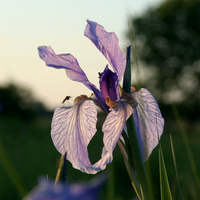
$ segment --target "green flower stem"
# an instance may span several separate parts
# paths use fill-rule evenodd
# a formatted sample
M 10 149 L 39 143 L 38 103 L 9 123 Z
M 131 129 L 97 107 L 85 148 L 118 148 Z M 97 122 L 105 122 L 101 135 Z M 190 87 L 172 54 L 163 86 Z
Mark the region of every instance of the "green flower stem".
M 63 160 L 64 156 L 62 155 L 61 154 L 59 165 L 59 166 L 56 176 L 54 185 L 55 184 L 56 185 L 59 181 L 61 173 L 61 171 L 63 166 L 64 158 Z
M 0 161 L 10 179 L 17 191 L 21 199 L 22 198 L 23 198 L 28 191 L 26 187 L 22 181 L 18 173 L 6 152 L 1 143 L 0 144 Z
M 130 142 L 128 137 L 125 131 L 122 132 L 123 139 L 124 137 L 126 152 L 128 157 L 129 165 L 133 168 L 134 167 L 133 164 L 132 156 L 131 151 Z
M 138 198 L 140 199 L 138 200 L 142 200 L 142 194 L 141 196 L 140 186 L 139 184 L 135 173 L 131 167 L 129 161 L 128 162 L 128 157 L 123 145 L 122 145 L 121 141 L 118 141 L 118 145 L 123 156 L 125 165 L 131 181 L 133 187 L 136 193 Z
M 138 198 L 148 200 L 153 198 L 151 198 L 150 185 L 148 179 L 147 174 L 142 157 L 141 153 L 138 139 L 134 124 L 133 116 L 130 116 L 126 123 L 128 134 L 128 140 L 126 134 L 122 133 L 125 141 L 128 157 L 129 163 L 130 161 L 130 166 L 132 166 L 132 171 L 134 171 L 137 175 L 140 187 L 140 192 Z M 123 90 L 127 93 L 131 94 L 131 61 L 130 57 L 131 51 L 131 47 L 127 47 L 126 62 L 126 67 L 124 75 L 123 84 Z M 129 166 L 127 170 L 129 174 L 130 174 Z M 129 177 L 133 178 L 132 176 Z M 127 164 L 126 161 L 125 164 Z
M 139 143 L 134 123 L 133 116 L 130 116 L 126 123 L 127 127 L 127 129 L 131 146 L 131 151 L 133 162 L 134 168 L 135 166 L 136 173 L 138 177 L 139 182 L 141 185 L 142 192 L 144 196 L 144 199 L 147 200 L 152 199 L 152 193 L 150 189 L 151 188 L 149 182 L 147 174 L 144 163 L 140 149 Z

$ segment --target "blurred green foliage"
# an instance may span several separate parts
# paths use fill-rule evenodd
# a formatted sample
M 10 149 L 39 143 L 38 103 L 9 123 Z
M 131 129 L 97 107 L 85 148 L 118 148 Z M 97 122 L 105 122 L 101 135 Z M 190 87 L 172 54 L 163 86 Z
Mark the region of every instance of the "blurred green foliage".
M 34 120 L 27 122 L 19 118 L 13 117 L 4 117 L 0 116 L 0 140 L 7 152 L 10 158 L 28 189 L 31 190 L 37 183 L 38 177 L 43 176 L 47 177 L 50 179 L 55 179 L 59 163 L 60 155 L 55 148 L 52 142 L 50 135 L 51 117 L 39 117 Z M 174 121 L 169 122 L 161 139 L 161 143 L 172 193 L 173 199 L 177 199 L 178 191 L 170 144 L 169 133 L 172 134 L 177 163 L 178 170 L 182 192 L 185 200 L 196 199 L 196 190 L 189 163 L 186 150 L 181 137 L 180 132 Z M 109 179 L 103 190 L 101 199 L 109 199 L 111 195 L 117 200 L 124 200 L 134 198 L 134 192 L 123 161 L 123 158 L 117 146 L 114 152 L 114 159 L 112 163 L 108 165 L 105 171 L 109 174 Z M 103 135 L 101 131 L 101 124 L 105 118 L 105 114 L 99 114 L 98 131 L 92 140 L 89 146 L 89 151 L 90 157 L 93 163 L 100 158 L 102 146 L 103 146 L 102 139 Z M 0 181 L 0 199 L 20 199 L 16 191 L 0 163 L 0 179 L 4 181 Z M 158 200 L 160 195 L 159 180 L 158 148 L 156 148 L 151 155 L 150 161 L 145 164 L 150 167 L 151 179 L 155 194 Z M 191 133 L 188 135 L 197 166 L 200 165 L 199 155 L 200 147 L 200 138 L 191 127 L 186 127 L 186 130 Z M 68 164 L 68 181 L 82 181 L 90 179 L 94 176 L 90 175 L 81 172 L 73 168 L 69 162 Z M 198 169 L 198 173 L 200 173 L 200 169 Z
M 183 114 L 190 120 L 199 119 L 200 115 L 196 114 L 196 110 L 200 110 L 200 95 L 199 91 L 200 83 L 200 20 L 199 22 L 200 14 L 200 1 L 194 0 L 187 1 L 185 0 L 168 0 L 161 3 L 158 7 L 149 9 L 141 16 L 136 18 L 132 18 L 132 23 L 135 34 L 137 50 L 138 55 L 142 65 L 144 66 L 144 75 L 142 83 L 142 86 L 147 88 L 152 92 L 154 96 L 161 104 L 161 111 L 162 107 L 174 103 L 179 107 L 179 110 L 183 110 Z

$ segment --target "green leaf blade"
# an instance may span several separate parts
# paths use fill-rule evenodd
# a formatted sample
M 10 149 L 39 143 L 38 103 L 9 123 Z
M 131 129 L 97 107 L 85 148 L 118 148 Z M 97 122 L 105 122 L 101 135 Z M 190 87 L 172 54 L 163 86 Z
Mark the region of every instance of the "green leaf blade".
M 123 89 L 125 92 L 130 94 L 131 92 L 131 61 L 130 56 L 131 50 L 131 46 L 130 46 L 128 47 L 127 47 L 126 62 L 126 67 L 123 80 Z
M 160 177 L 160 184 L 161 196 L 161 200 L 172 200 L 172 197 L 169 185 L 166 169 L 163 156 L 161 146 L 159 149 L 159 161 Z

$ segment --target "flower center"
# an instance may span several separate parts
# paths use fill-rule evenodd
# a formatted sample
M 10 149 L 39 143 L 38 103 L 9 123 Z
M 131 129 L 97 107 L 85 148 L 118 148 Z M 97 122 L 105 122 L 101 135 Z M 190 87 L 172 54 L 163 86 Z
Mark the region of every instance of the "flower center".
M 108 66 L 107 65 L 103 73 L 101 73 L 100 80 L 100 89 L 102 93 L 105 100 L 108 96 L 112 101 L 114 101 L 118 100 L 120 96 L 119 93 L 119 87 L 118 78 L 117 74 L 113 72 L 109 69 L 108 70 Z

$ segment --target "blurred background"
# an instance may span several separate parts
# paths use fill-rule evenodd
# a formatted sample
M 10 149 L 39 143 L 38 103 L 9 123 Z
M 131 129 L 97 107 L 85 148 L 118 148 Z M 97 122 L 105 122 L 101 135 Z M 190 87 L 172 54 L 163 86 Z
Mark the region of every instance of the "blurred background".
M 173 199 L 177 198 L 178 192 L 169 137 L 170 133 L 173 140 L 181 188 L 185 199 L 198 199 L 198 191 L 194 176 L 200 173 L 199 165 L 200 139 L 200 92 L 199 88 L 200 68 L 200 2 L 195 0 L 186 1 L 180 0 L 171 1 L 157 0 L 152 1 L 148 0 L 133 1 L 129 0 L 109 1 L 103 0 L 98 2 L 89 0 L 83 1 L 54 0 L 46 1 L 32 2 L 21 0 L 10 0 L 1 2 L 0 13 L 1 28 L 0 34 L 0 141 L 29 190 L 37 184 L 37 180 L 42 174 L 54 180 L 57 170 L 60 156 L 54 147 L 50 137 L 51 121 L 54 108 L 59 107 L 66 94 L 74 98 L 81 94 L 90 95 L 90 91 L 83 85 L 69 80 L 64 71 L 46 67 L 44 62 L 38 56 L 37 47 L 43 45 L 52 46 L 56 53 L 70 53 L 75 56 L 91 82 L 98 86 L 98 72 L 102 71 L 107 63 L 105 59 L 88 39 L 83 36 L 86 20 L 89 19 L 103 25 L 106 30 L 110 32 L 114 31 L 118 35 L 120 46 L 125 53 L 126 47 L 134 41 L 136 48 L 137 55 L 133 55 L 133 85 L 138 89 L 143 86 L 148 89 L 158 101 L 165 121 L 165 129 L 161 141 Z M 114 161 L 107 168 L 110 178 L 104 188 L 101 199 L 134 199 L 134 193 L 121 156 L 117 146 L 114 153 Z M 2 165 L 0 165 L 0 194 L 0 199 L 20 199 Z M 102 143 L 101 125 L 106 116 L 99 112 L 98 131 L 88 148 L 93 162 L 97 160 L 96 152 L 100 158 Z M 159 186 L 158 153 L 156 148 L 153 152 L 148 163 L 149 171 L 153 174 L 151 178 L 155 193 L 159 200 Z M 93 176 L 82 173 L 74 169 L 68 163 L 68 176 L 69 182 L 91 179 Z M 195 163 L 197 174 L 191 169 L 191 156 L 188 156 L 188 145 L 189 143 Z M 139 61 L 138 67 L 134 61 L 138 55 Z M 69 105 L 74 102 L 70 100 L 65 104 Z M 133 32 L 129 29 L 133 25 Z M 97 152 L 91 151 L 97 148 Z

